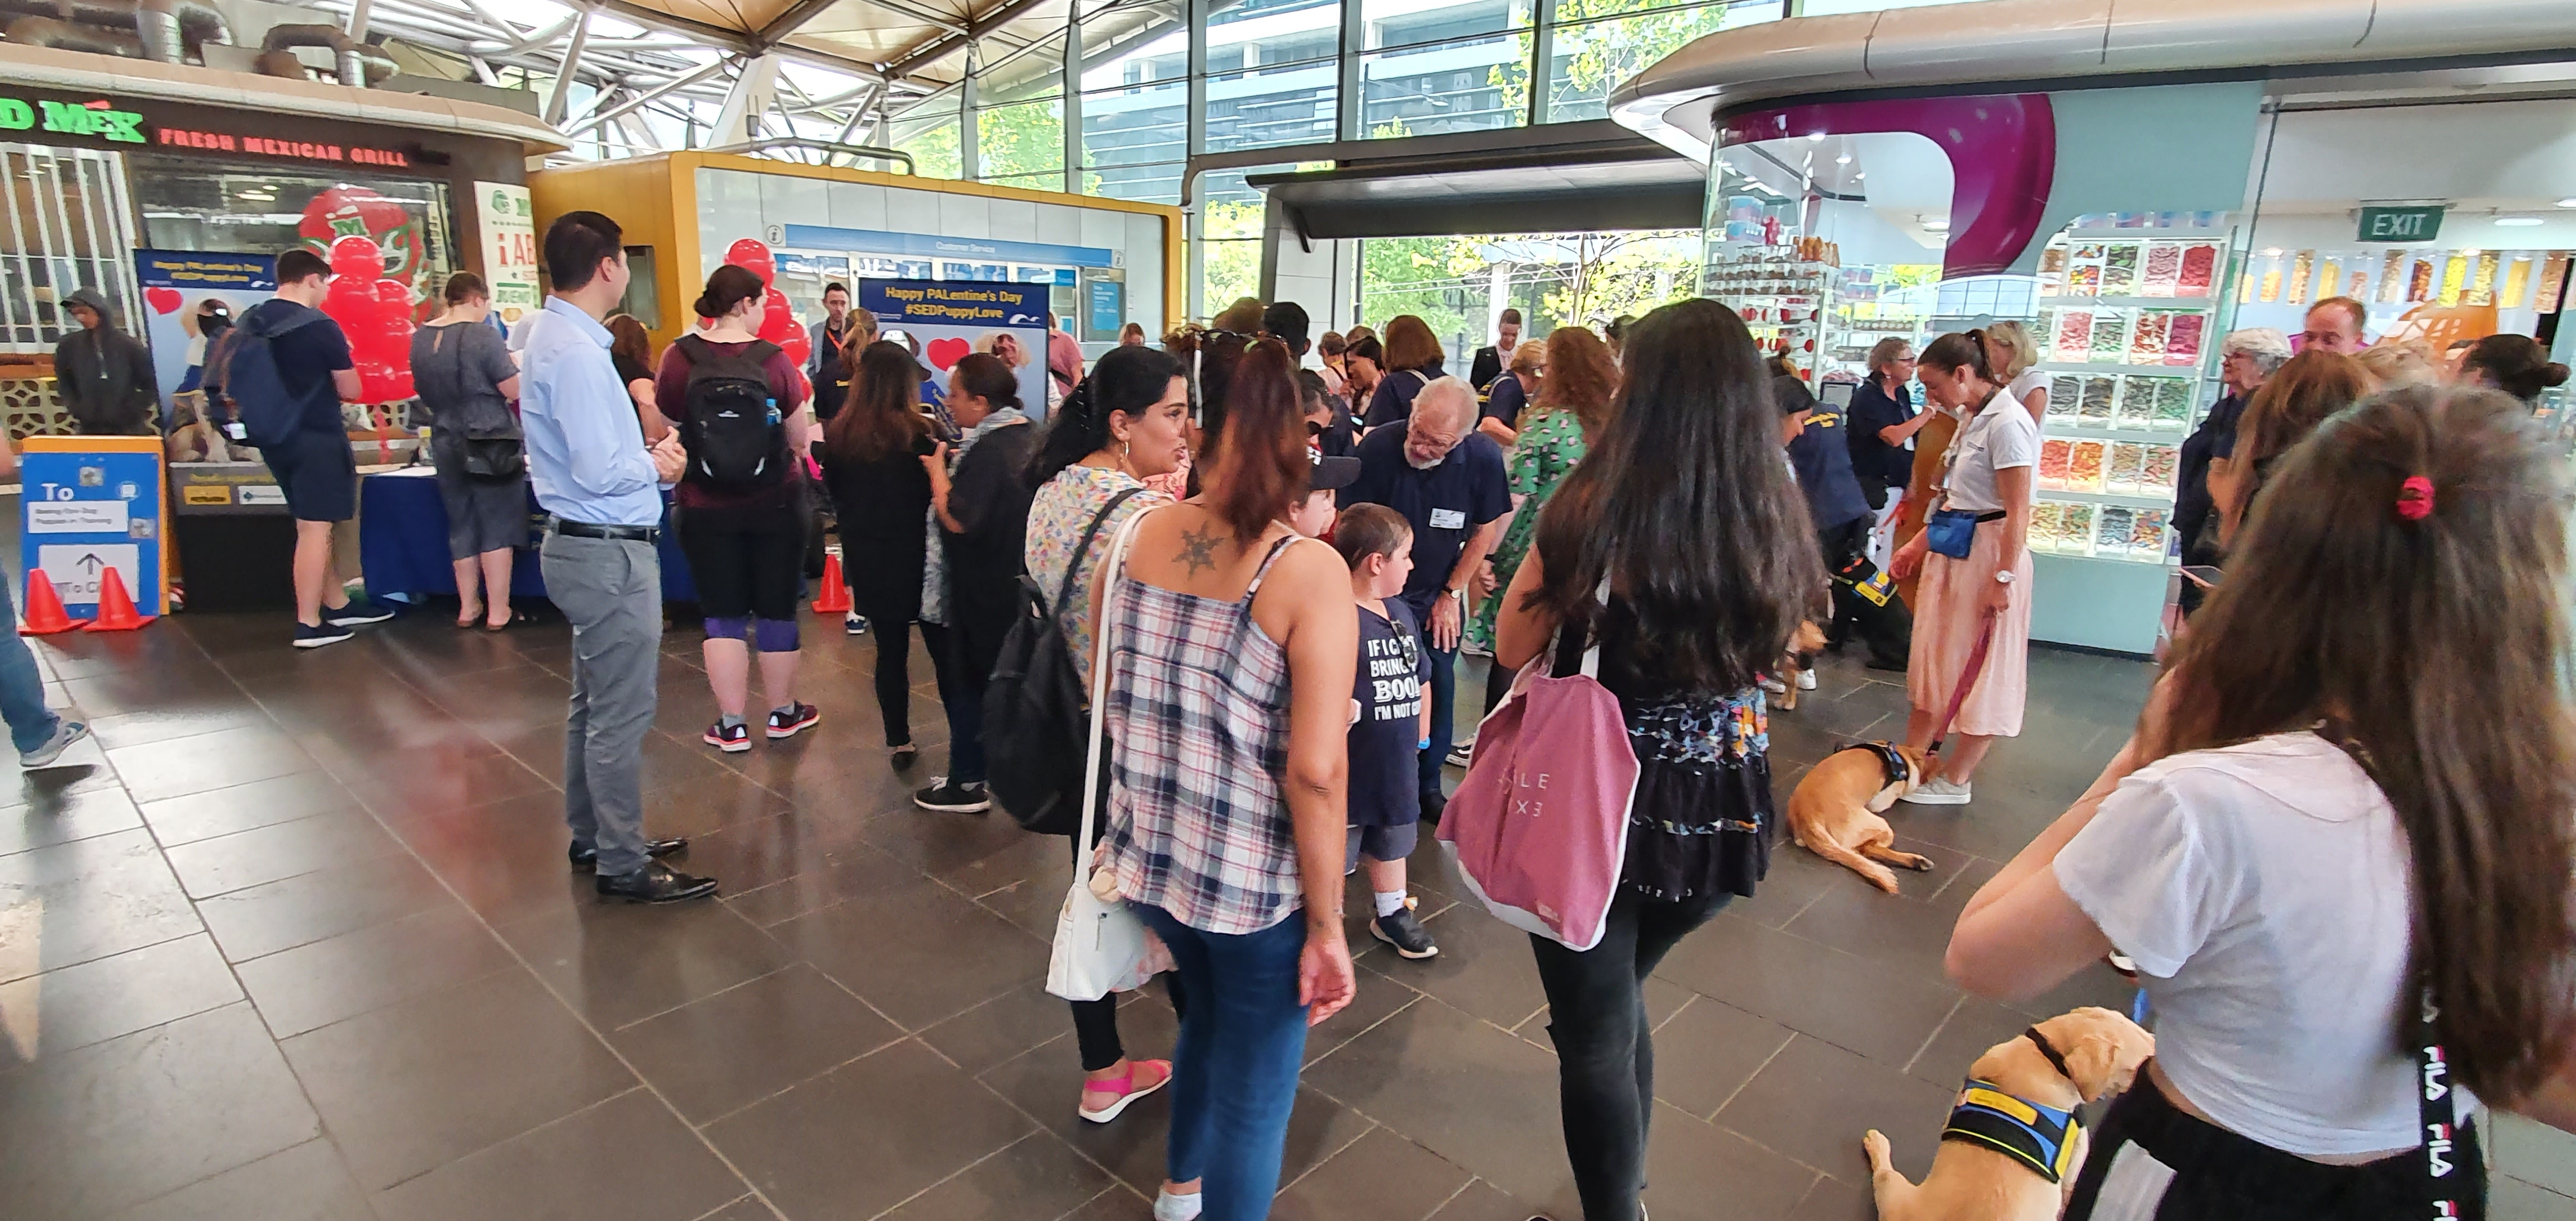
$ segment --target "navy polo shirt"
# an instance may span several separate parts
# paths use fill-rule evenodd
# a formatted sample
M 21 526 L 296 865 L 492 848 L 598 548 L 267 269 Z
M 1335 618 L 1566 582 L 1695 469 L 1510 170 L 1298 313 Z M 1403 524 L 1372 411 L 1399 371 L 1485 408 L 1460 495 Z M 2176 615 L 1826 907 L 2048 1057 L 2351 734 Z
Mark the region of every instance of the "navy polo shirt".
M 1413 467 L 1404 458 L 1405 427 L 1378 428 L 1361 439 L 1356 453 L 1362 464 L 1359 479 L 1339 493 L 1338 504 L 1380 503 L 1405 517 L 1412 527 L 1414 568 L 1401 597 L 1420 617 L 1450 578 L 1465 541 L 1475 529 L 1504 515 L 1511 507 L 1502 448 L 1484 435 L 1472 432 L 1436 466 L 1424 471 Z
M 1829 530 L 1872 515 L 1854 473 L 1844 417 L 1820 405 L 1810 416 L 1805 429 L 1786 446 L 1801 490 L 1808 502 L 1814 522 L 1820 530 Z
M 1362 421 L 1365 427 L 1373 429 L 1392 424 L 1400 424 L 1408 419 L 1415 399 L 1428 382 L 1438 380 L 1446 375 L 1440 365 L 1435 362 L 1421 368 L 1418 375 L 1414 370 L 1389 370 L 1384 373 L 1372 396 Z
M 1902 489 L 1910 486 L 1913 454 L 1906 445 L 1889 445 L 1879 437 L 1884 428 L 1905 424 L 1917 413 L 1910 403 L 1889 395 L 1875 376 L 1856 387 L 1846 412 L 1847 441 L 1852 469 L 1858 477 L 1874 477 L 1887 487 Z
M 1507 372 L 1492 383 L 1483 411 L 1483 417 L 1498 419 L 1505 427 L 1517 429 L 1518 416 L 1527 404 L 1527 396 L 1517 376 Z

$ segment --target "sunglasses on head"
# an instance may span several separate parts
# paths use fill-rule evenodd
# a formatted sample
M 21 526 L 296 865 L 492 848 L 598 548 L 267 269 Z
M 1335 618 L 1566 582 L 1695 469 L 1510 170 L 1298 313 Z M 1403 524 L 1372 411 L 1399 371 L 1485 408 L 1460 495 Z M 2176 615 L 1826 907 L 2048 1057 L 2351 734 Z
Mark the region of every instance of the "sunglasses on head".
M 1306 422 L 1306 426 L 1309 437 L 1320 437 L 1327 431 L 1326 424 L 1311 420 Z

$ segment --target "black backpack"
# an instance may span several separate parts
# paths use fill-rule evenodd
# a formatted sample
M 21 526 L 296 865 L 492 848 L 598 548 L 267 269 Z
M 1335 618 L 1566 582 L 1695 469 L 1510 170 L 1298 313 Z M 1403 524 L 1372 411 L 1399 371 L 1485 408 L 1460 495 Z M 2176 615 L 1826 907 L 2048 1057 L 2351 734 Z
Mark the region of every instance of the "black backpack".
M 1020 576 L 1020 608 L 1003 641 L 984 698 L 982 735 L 988 760 L 988 790 L 1023 828 L 1034 833 L 1071 836 L 1078 829 L 1089 732 L 1088 672 L 1083 660 L 1074 656 L 1064 634 L 1061 617 L 1074 595 L 1072 579 L 1082 557 L 1115 511 L 1143 488 L 1130 488 L 1112 499 L 1095 517 L 1074 549 L 1052 611 L 1033 578 Z
M 692 473 L 708 484 L 727 489 L 749 489 L 770 485 L 785 477 L 789 467 L 782 416 L 772 395 L 765 363 L 782 349 L 765 341 L 756 341 L 738 353 L 725 354 L 697 335 L 675 339 L 692 363 L 683 401 L 684 439 Z

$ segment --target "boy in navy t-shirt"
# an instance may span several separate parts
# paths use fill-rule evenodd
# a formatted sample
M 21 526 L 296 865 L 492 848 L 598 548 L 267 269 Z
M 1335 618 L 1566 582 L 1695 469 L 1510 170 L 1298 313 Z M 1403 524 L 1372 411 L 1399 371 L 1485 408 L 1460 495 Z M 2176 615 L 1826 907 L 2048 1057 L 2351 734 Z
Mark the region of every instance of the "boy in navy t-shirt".
M 1375 905 L 1369 932 L 1409 960 L 1435 956 L 1439 949 L 1415 915 L 1406 880 L 1406 861 L 1417 843 L 1420 814 L 1418 759 L 1429 738 L 1428 690 L 1431 661 L 1411 611 L 1399 597 L 1412 568 L 1412 528 L 1403 516 L 1381 505 L 1361 504 L 1342 511 L 1334 527 L 1333 543 L 1350 567 L 1360 622 L 1360 652 L 1349 735 L 1348 836 L 1346 871 L 1364 864 Z

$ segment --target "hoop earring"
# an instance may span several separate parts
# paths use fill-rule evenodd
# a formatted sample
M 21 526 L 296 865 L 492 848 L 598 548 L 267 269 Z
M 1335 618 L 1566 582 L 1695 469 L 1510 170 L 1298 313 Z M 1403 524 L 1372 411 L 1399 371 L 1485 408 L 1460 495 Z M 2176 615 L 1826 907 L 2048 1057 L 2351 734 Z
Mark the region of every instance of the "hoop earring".
M 1119 458 L 1120 467 L 1122 471 L 1133 475 L 1132 465 L 1130 458 L 1132 451 L 1132 442 L 1122 440 Z

